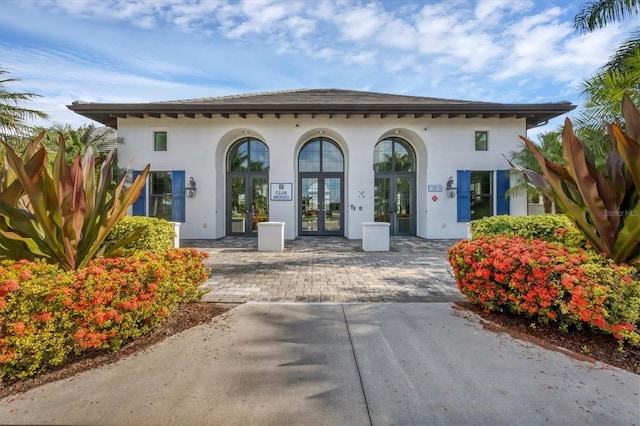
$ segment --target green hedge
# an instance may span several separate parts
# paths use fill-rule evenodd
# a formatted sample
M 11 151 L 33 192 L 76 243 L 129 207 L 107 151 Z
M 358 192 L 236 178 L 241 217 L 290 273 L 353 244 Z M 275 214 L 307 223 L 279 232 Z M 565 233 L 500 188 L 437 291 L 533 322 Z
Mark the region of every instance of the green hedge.
M 123 252 L 142 251 L 159 251 L 174 247 L 175 231 L 174 226 L 171 222 L 161 219 L 151 217 L 137 216 L 125 216 L 111 231 L 105 242 L 105 247 L 107 251 L 112 244 L 128 235 L 136 229 L 145 225 L 146 228 L 140 237 L 122 248 Z
M 470 223 L 472 239 L 501 234 L 512 236 L 516 235 L 528 239 L 541 239 L 548 242 L 558 242 L 568 247 L 583 248 L 587 247 L 587 242 L 582 232 L 564 215 L 559 214 L 555 215 L 515 216 L 504 215 L 487 217 L 473 221 Z

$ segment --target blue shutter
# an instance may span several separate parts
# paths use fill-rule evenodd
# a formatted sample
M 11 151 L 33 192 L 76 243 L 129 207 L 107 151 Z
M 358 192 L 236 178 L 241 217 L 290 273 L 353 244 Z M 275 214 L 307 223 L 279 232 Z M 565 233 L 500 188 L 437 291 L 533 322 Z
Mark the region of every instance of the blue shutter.
M 185 210 L 185 188 L 186 184 L 185 177 L 185 170 L 180 171 L 172 171 L 172 221 L 177 222 L 185 222 L 186 213 Z
M 471 211 L 470 188 L 470 170 L 457 170 L 457 222 L 469 222 L 471 219 Z
M 132 209 L 132 214 L 135 216 L 146 216 L 146 183 L 145 183 L 139 197 L 134 203 Z M 134 170 L 132 174 L 134 181 L 141 173 L 141 171 L 136 171 Z
M 497 193 L 496 206 L 497 204 L 496 213 L 498 215 L 510 215 L 510 202 L 509 198 L 505 198 L 505 192 L 509 189 L 510 185 L 510 170 L 497 170 L 496 174 L 497 178 Z

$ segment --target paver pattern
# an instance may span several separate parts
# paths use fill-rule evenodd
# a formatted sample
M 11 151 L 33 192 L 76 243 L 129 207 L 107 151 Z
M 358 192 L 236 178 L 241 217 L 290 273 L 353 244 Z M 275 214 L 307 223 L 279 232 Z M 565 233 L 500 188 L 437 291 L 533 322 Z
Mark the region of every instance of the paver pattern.
M 465 300 L 457 288 L 446 257 L 446 250 L 455 244 L 456 240 L 427 240 L 415 237 L 392 237 L 390 243 L 390 252 L 363 252 L 361 240 L 351 240 L 341 237 L 302 237 L 286 242 L 284 252 L 257 252 L 257 238 L 227 237 L 217 240 L 181 240 L 181 247 L 194 247 L 208 252 L 210 256 L 205 262 L 213 271 L 203 287 L 208 290 L 202 300 L 221 303 L 268 302 L 450 302 Z

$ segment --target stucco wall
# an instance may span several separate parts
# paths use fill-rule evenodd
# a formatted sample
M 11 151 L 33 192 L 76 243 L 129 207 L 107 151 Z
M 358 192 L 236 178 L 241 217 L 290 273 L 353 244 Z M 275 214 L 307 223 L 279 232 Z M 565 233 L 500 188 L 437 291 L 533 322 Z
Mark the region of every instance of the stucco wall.
M 225 160 L 227 151 L 233 142 L 244 137 L 254 137 L 266 143 L 270 156 L 269 181 L 293 183 L 294 201 L 270 201 L 270 221 L 285 221 L 285 239 L 294 239 L 297 234 L 297 155 L 306 141 L 320 136 L 332 139 L 340 146 L 345 157 L 345 192 L 344 196 L 345 236 L 354 240 L 362 237 L 361 223 L 373 221 L 373 151 L 376 143 L 388 136 L 403 138 L 414 148 L 417 158 L 416 189 L 417 235 L 426 238 L 462 238 L 466 236 L 467 225 L 456 221 L 456 198 L 447 198 L 445 192 L 429 193 L 427 184 L 445 186 L 450 175 L 456 178 L 456 170 L 463 169 L 476 171 L 510 169 L 503 155 L 518 148 L 518 135 L 525 134 L 525 119 L 514 119 L 414 118 L 322 116 L 314 118 L 307 116 L 296 117 L 283 115 L 280 119 L 269 115 L 261 119 L 256 116 L 221 118 L 130 118 L 118 120 L 118 136 L 124 138 L 124 143 L 118 147 L 120 164 L 123 168 L 133 158 L 132 169 L 140 169 L 149 163 L 154 171 L 185 170 L 187 179 L 193 175 L 198 187 L 196 198 L 186 199 L 186 221 L 181 228 L 181 238 L 219 238 L 225 236 L 226 228 Z M 168 147 L 166 152 L 153 152 L 153 131 L 168 131 Z M 489 130 L 489 151 L 475 152 L 475 132 L 479 130 Z M 526 215 L 526 198 L 511 198 L 511 215 Z M 431 200 L 436 194 L 438 201 Z

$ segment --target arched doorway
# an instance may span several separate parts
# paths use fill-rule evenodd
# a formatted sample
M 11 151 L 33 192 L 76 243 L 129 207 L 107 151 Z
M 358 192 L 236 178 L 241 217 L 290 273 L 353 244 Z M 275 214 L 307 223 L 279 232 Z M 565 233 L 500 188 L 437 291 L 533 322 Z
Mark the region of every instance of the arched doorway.
M 243 138 L 233 144 L 227 155 L 227 235 L 238 235 L 257 236 L 257 223 L 268 221 L 269 215 L 269 151 L 267 147 L 262 141 L 252 138 Z
M 316 138 L 307 142 L 302 148 L 298 157 L 299 218 L 298 235 L 344 235 L 343 203 L 344 183 L 344 157 L 341 150 L 334 141 L 326 138 Z
M 408 142 L 399 138 L 387 138 L 377 143 L 374 149 L 374 221 L 379 222 L 390 222 L 390 235 L 416 235 L 416 197 L 415 192 L 416 156 Z

